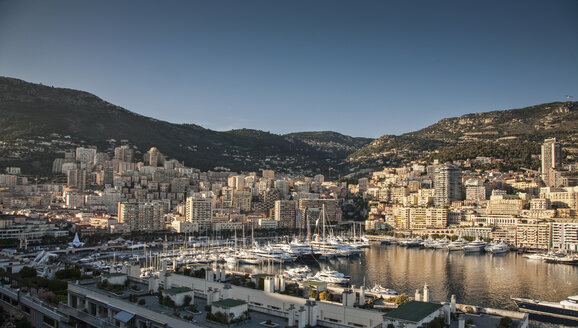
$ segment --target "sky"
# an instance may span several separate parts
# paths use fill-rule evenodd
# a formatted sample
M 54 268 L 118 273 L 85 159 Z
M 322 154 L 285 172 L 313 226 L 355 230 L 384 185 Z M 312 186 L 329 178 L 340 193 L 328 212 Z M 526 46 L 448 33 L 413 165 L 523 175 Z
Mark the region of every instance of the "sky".
M 257 129 L 279 134 L 304 131 L 334 131 L 353 136 L 376 137 L 386 134 L 400 134 L 421 129 L 443 118 L 501 109 L 519 108 L 554 101 L 566 101 L 565 95 L 578 95 L 578 0 L 449 1 L 414 0 L 385 1 L 297 0 L 287 1 L 265 0 L 156 1 L 0 0 L 0 75 L 48 85 L 88 91 L 109 102 L 140 114 L 176 123 L 193 123 L 218 131 L 242 128 Z

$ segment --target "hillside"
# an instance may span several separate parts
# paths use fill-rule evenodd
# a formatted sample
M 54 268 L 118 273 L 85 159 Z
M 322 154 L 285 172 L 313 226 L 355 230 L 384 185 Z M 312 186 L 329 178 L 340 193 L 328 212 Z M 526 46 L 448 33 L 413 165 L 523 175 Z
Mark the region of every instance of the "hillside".
M 438 159 L 443 162 L 454 159 L 464 159 L 485 156 L 505 159 L 504 168 L 514 168 L 522 166 L 537 168 L 538 160 L 535 155 L 539 154 L 541 142 L 546 138 L 553 137 L 559 138 L 568 156 L 573 157 L 578 151 L 576 144 L 578 137 L 578 102 L 555 102 L 517 109 L 495 111 L 465 115 L 454 118 L 445 118 L 434 124 L 423 129 L 398 136 L 384 135 L 350 155 L 346 161 L 358 167 L 368 167 L 399 163 L 417 159 L 424 160 Z
M 336 132 L 328 131 L 319 131 L 315 132 L 302 132 L 287 134 L 286 136 L 305 142 L 319 151 L 331 152 L 338 153 L 345 157 L 370 143 L 373 140 L 369 138 L 355 137 L 347 136 Z
M 111 151 L 114 146 L 126 141 L 137 146 L 141 154 L 153 146 L 169 157 L 184 161 L 186 165 L 206 170 L 219 166 L 235 170 L 256 170 L 266 168 L 287 172 L 309 173 L 325 172 L 329 166 L 334 166 L 341 162 L 349 153 L 327 149 L 322 151 L 297 137 L 283 136 L 255 130 L 238 130 L 223 132 L 214 131 L 192 124 L 173 124 L 140 115 L 109 103 L 87 92 L 35 84 L 16 79 L 0 77 L 0 166 L 17 165 L 23 167 L 24 173 L 50 173 L 53 158 L 62 157 L 62 152 L 78 145 L 97 145 L 101 151 Z M 343 145 L 353 150 L 357 144 L 352 137 L 352 145 Z

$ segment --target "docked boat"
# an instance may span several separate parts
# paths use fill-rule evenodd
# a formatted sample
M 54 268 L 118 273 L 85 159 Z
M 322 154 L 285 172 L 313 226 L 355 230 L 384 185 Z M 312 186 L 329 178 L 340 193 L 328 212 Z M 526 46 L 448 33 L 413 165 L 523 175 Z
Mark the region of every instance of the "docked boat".
M 332 270 L 324 270 L 317 272 L 310 280 L 320 281 L 335 284 L 344 285 L 349 283 L 350 279 L 351 278 L 347 276 L 342 273 Z
M 509 246 L 504 242 L 502 241 L 498 242 L 500 243 L 493 244 L 490 248 L 486 247 L 485 250 L 493 254 L 499 254 L 509 252 L 510 250 Z
M 433 248 L 436 242 L 435 238 L 434 240 L 431 236 L 427 238 L 429 239 L 424 240 L 422 244 L 423 247 L 426 248 Z
M 374 287 L 369 290 L 369 292 L 380 296 L 386 298 L 386 297 L 390 297 L 398 295 L 398 292 L 394 290 L 386 288 L 378 284 L 377 283 Z
M 486 245 L 487 244 L 483 241 L 478 239 L 469 243 L 464 246 L 463 247 L 464 252 L 468 253 L 477 252 L 482 252 L 484 249 Z
M 459 251 L 463 250 L 464 246 L 467 245 L 467 241 L 466 241 L 463 239 L 460 238 L 456 240 L 449 243 L 447 246 L 448 251 Z
M 404 239 L 406 240 L 399 240 L 398 243 L 400 246 L 411 247 L 416 247 L 420 246 L 423 242 L 423 240 L 422 238 L 418 236 L 419 237 Z
M 298 267 L 292 268 L 285 270 L 283 274 L 285 278 L 292 280 L 298 281 L 302 281 L 312 276 L 312 274 L 311 269 L 307 266 L 301 266 L 303 267 Z
M 450 243 L 450 240 L 446 238 L 442 239 L 440 239 L 435 242 L 432 246 L 432 248 L 437 249 L 446 249 L 448 244 Z
M 548 316 L 578 322 L 578 295 L 566 297 L 568 298 L 559 302 L 544 301 L 522 298 L 511 298 L 519 308 L 520 311 L 540 315 Z

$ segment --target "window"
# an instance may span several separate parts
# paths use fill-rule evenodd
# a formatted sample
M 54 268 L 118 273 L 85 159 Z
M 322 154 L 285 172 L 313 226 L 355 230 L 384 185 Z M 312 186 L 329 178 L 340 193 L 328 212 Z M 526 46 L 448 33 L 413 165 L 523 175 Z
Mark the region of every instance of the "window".
M 55 327 L 55 320 L 49 317 L 45 316 L 43 316 L 43 323 L 44 323 L 49 326 L 54 327 Z

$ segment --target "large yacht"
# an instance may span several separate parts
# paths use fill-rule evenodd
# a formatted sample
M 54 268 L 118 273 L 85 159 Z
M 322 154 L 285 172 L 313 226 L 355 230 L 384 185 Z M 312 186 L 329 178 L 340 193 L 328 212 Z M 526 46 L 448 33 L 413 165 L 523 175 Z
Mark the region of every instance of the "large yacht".
M 463 249 L 466 253 L 475 252 L 479 252 L 483 251 L 486 245 L 487 244 L 483 241 L 478 239 L 478 240 L 473 241 L 464 246 Z
M 497 254 L 509 252 L 509 247 L 505 242 L 501 241 L 498 243 L 493 244 L 489 249 L 486 245 L 486 247 L 485 250 L 494 254 Z
M 342 284 L 340 285 L 348 284 L 350 280 L 350 277 L 346 276 L 342 273 L 332 270 L 323 270 L 318 272 L 310 279 L 313 280 L 321 281 L 334 284 Z
M 461 238 L 458 239 L 449 243 L 447 246 L 448 251 L 459 251 L 463 250 L 464 246 L 467 245 L 468 242 Z
M 559 302 L 544 301 L 522 298 L 512 298 L 518 307 L 520 311 L 541 315 L 555 317 L 561 319 L 572 320 L 578 323 L 578 295 L 566 297 L 568 298 Z

